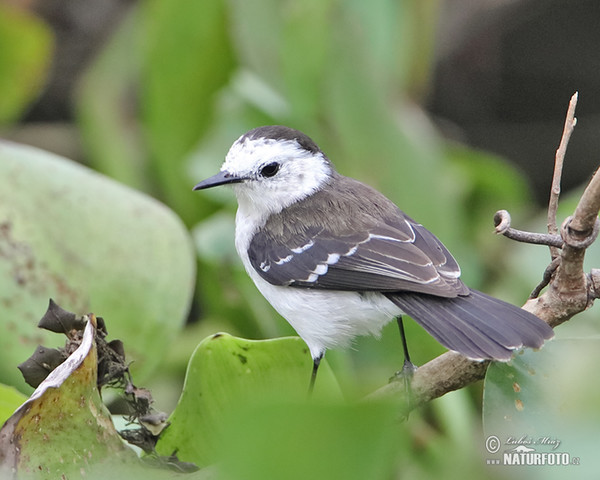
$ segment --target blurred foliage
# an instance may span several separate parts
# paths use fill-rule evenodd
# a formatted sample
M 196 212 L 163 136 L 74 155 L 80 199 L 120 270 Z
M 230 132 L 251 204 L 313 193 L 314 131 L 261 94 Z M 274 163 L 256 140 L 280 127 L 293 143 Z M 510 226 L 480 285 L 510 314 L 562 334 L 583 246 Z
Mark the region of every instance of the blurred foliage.
M 229 441 L 224 447 L 223 477 L 233 479 L 247 478 L 251 479 L 270 478 L 303 479 L 307 478 L 374 479 L 388 479 L 393 472 L 398 451 L 406 454 L 410 447 L 406 437 L 402 438 L 400 431 L 390 420 L 394 414 L 394 405 L 370 404 L 349 405 L 308 403 L 271 404 L 267 401 L 263 405 L 246 406 L 233 418 L 226 418 L 224 427 Z
M 49 28 L 34 16 L 24 11 L 0 2 L 0 93 L 0 125 L 15 121 L 23 114 L 25 109 L 35 98 L 43 86 L 46 72 L 49 68 L 53 46 L 53 39 Z
M 483 417 L 486 437 L 493 435 L 499 438 L 502 443 L 499 453 L 489 456 L 498 458 L 520 446 L 538 453 L 556 453 L 569 465 L 576 465 L 578 478 L 592 478 L 598 470 L 600 461 L 595 453 L 597 445 L 596 432 L 600 420 L 597 407 L 600 397 L 600 384 L 588 380 L 595 377 L 597 361 L 600 361 L 599 337 L 577 337 L 552 341 L 539 352 L 524 351 L 508 364 L 492 364 L 485 379 Z M 553 464 L 529 469 L 529 478 L 558 479 L 564 476 Z M 507 475 L 513 467 L 505 467 Z
M 140 378 L 147 377 L 157 366 L 185 321 L 192 295 L 195 270 L 194 257 L 188 233 L 177 216 L 157 201 L 73 162 L 41 150 L 4 142 L 0 147 L 0 319 L 0 327 L 5 334 L 0 336 L 0 382 L 13 385 L 26 392 L 31 390 L 23 382 L 16 366 L 25 360 L 38 345 L 47 341 L 49 346 L 57 346 L 57 339 L 37 329 L 36 325 L 50 298 L 79 313 L 95 311 L 112 319 L 111 333 L 125 342 L 132 368 Z
M 523 302 L 548 263 L 547 249 L 532 246 L 518 247 L 506 239 L 493 237 L 492 215 L 497 209 L 509 208 L 515 225 L 527 229 L 527 219 L 533 217 L 525 180 L 503 160 L 444 140 L 419 105 L 428 91 L 433 41 L 439 21 L 439 2 L 332 0 L 258 0 L 251 2 L 239 0 L 143 0 L 135 4 L 118 25 L 81 80 L 74 101 L 85 150 L 85 161 L 94 169 L 157 198 L 176 211 L 193 234 L 198 256 L 196 300 L 188 326 L 165 355 L 154 350 L 152 361 L 162 367 L 153 377 L 160 409 L 173 409 L 189 358 L 200 339 L 218 330 L 253 339 L 293 334 L 293 330 L 277 316 L 247 278 L 233 248 L 234 197 L 228 190 L 191 193 L 193 184 L 217 171 L 231 143 L 247 130 L 263 124 L 285 124 L 305 131 L 323 148 L 340 172 L 374 185 L 440 237 L 463 265 L 463 277 L 472 287 L 485 289 L 513 302 Z M 395 467 L 413 478 L 426 478 L 454 471 L 471 476 L 483 476 L 483 440 L 476 435 L 480 401 L 480 386 L 442 398 L 411 416 L 399 444 Z M 402 362 L 395 326 L 385 327 L 382 339 L 360 338 L 352 352 L 328 352 L 327 358 L 346 397 L 360 397 L 385 382 Z M 23 92 L 9 93 L 11 105 L 5 121 L 16 118 L 35 97 L 40 84 L 24 82 L 22 78 L 42 79 L 52 41 L 47 34 L 30 34 L 37 39 L 36 56 L 18 54 L 18 64 L 27 69 L 24 78 L 17 70 L 15 61 L 0 53 L 2 80 Z M 414 322 L 406 324 L 412 356 L 419 365 L 444 350 Z M 254 440 L 252 427 L 240 437 L 240 442 L 265 442 L 265 438 Z M 128 305 L 133 322 L 139 322 L 140 310 Z M 156 233 L 171 228 L 166 223 L 153 222 Z M 162 332 L 155 331 L 152 341 L 163 342 Z M 120 208 L 109 202 L 105 208 L 114 213 Z M 156 294 L 152 306 L 163 301 L 164 295 Z M 246 412 L 248 418 L 261 418 L 260 413 Z M 307 414 L 290 421 L 303 424 Z M 138 251 L 145 261 L 154 255 Z M 105 239 L 95 236 L 93 246 Z M 540 231 L 544 223 L 532 223 Z M 169 243 L 157 248 L 173 249 Z

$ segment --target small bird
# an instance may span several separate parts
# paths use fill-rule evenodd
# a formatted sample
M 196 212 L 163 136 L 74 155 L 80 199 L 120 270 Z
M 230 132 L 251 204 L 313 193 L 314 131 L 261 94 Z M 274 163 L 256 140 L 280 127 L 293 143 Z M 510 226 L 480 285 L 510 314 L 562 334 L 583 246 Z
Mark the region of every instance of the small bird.
M 455 259 L 436 236 L 402 212 L 395 204 L 373 188 L 337 172 L 330 161 L 313 140 L 300 131 L 283 126 L 262 126 L 254 129 L 241 136 L 231 147 L 219 173 L 195 185 L 194 191 L 231 183 L 238 201 L 236 219 L 235 246 L 247 272 L 263 296 L 291 325 L 308 346 L 313 360 L 313 367 L 309 390 L 313 388 L 319 365 L 327 349 L 347 346 L 357 335 L 379 335 L 383 326 L 396 317 L 400 329 L 405 359 L 403 371 L 410 373 L 414 367 L 408 353 L 402 320 L 402 314 L 409 315 L 445 347 L 474 360 L 510 360 L 513 350 L 523 346 L 538 348 L 554 334 L 551 327 L 531 313 L 468 287 L 460 280 L 461 269 Z

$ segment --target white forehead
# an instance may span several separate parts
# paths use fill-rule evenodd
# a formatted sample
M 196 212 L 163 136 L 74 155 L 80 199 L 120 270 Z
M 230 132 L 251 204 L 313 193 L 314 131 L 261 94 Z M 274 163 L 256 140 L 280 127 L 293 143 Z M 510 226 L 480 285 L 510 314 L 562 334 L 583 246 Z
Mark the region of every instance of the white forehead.
M 278 140 L 267 138 L 248 139 L 242 136 L 234 143 L 227 154 L 221 170 L 229 172 L 233 174 L 249 174 L 257 171 L 259 167 L 271 162 L 276 161 L 282 162 L 286 159 L 293 158 L 295 159 L 312 157 L 314 154 L 301 147 L 296 140 Z

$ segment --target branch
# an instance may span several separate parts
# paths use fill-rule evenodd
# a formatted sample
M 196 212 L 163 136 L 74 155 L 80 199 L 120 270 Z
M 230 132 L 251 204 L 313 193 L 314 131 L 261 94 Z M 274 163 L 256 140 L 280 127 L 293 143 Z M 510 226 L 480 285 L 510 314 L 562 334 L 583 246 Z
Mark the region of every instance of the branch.
M 410 383 L 410 398 L 408 400 L 404 382 L 395 380 L 380 388 L 368 396 L 366 400 L 374 400 L 390 398 L 395 398 L 403 401 L 407 412 L 421 405 L 452 391 L 459 389 L 484 378 L 489 361 L 479 362 L 470 360 L 455 352 L 448 351 L 416 369 Z
M 495 233 L 503 235 L 513 240 L 525 243 L 544 245 L 560 249 L 563 245 L 563 240 L 561 236 L 557 234 L 545 234 L 518 230 L 511 227 L 511 218 L 509 213 L 505 210 L 500 210 L 494 214 Z
M 590 307 L 594 299 L 600 297 L 600 269 L 593 269 L 587 276 L 583 270 L 583 260 L 586 249 L 596 240 L 600 226 L 598 215 L 600 208 L 600 175 L 596 172 L 580 199 L 573 216 L 566 219 L 561 228 L 559 236 L 551 231 L 555 228 L 549 223 L 550 234 L 540 234 L 510 229 L 510 215 L 505 211 L 496 212 L 495 219 L 497 232 L 519 241 L 548 245 L 556 249 L 558 255 L 545 274 L 551 279 L 547 291 L 539 297 L 528 300 L 523 308 L 539 317 L 553 327 L 565 322 L 575 315 Z M 412 378 L 409 402 L 403 381 L 394 381 L 382 387 L 370 395 L 367 399 L 398 398 L 406 402 L 407 411 L 451 391 L 459 389 L 484 378 L 489 361 L 482 362 L 472 361 L 454 352 L 447 352 L 418 368 Z M 557 153 L 556 170 L 562 170 L 562 165 L 569 137 L 575 124 L 574 109 L 577 98 L 574 94 L 569 107 L 563 138 Z M 560 185 L 556 189 L 553 181 L 553 192 L 549 208 L 548 218 L 555 218 Z M 554 179 L 560 182 L 560 173 L 555 172 Z
M 567 112 L 563 132 L 560 143 L 555 155 L 555 164 L 548 210 L 548 221 L 547 225 L 549 234 L 558 235 L 558 230 L 556 222 L 556 215 L 558 207 L 558 201 L 561 190 L 561 183 L 562 171 L 568 143 L 572 133 L 576 124 L 575 111 L 578 98 L 577 91 L 571 98 Z M 551 259 L 555 259 L 559 254 L 557 246 L 550 246 Z

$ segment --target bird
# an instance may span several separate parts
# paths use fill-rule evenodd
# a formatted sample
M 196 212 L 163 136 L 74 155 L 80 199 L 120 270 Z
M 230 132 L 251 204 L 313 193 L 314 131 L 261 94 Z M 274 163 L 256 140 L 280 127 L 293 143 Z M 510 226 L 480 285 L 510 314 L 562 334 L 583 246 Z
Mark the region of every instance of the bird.
M 462 282 L 459 264 L 438 238 L 376 189 L 337 172 L 332 162 L 309 136 L 296 129 L 279 125 L 268 125 L 255 128 L 240 136 L 230 148 L 219 172 L 195 185 L 192 190 L 202 190 L 222 185 L 232 185 L 238 204 L 235 223 L 235 246 L 247 273 L 260 292 L 306 343 L 313 361 L 309 392 L 313 389 L 319 366 L 327 350 L 349 346 L 356 337 L 366 335 L 379 336 L 383 326 L 396 318 L 404 352 L 403 372 L 411 375 L 416 367 L 410 360 L 402 318 L 407 314 L 445 347 L 473 360 L 509 361 L 515 349 L 523 347 L 539 348 L 554 335 L 552 328 L 536 316 L 518 307 L 470 288 Z

